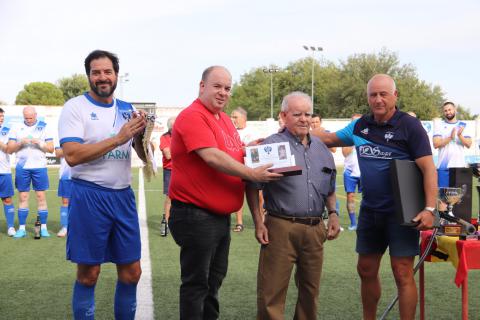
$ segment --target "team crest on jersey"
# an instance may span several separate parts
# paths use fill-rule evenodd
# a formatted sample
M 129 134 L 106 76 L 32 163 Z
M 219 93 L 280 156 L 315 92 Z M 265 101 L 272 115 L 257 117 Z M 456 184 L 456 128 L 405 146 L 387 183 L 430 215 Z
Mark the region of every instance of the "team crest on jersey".
M 394 133 L 390 131 L 387 131 L 384 136 L 385 140 L 388 142 L 394 137 Z
M 97 113 L 92 112 L 90 115 L 92 121 L 93 120 L 99 120 L 96 114 Z
M 132 112 L 130 111 L 126 111 L 121 113 L 124 120 L 130 121 L 132 117 Z
M 365 135 L 368 135 L 369 130 L 370 129 L 366 128 L 360 131 L 360 132 Z

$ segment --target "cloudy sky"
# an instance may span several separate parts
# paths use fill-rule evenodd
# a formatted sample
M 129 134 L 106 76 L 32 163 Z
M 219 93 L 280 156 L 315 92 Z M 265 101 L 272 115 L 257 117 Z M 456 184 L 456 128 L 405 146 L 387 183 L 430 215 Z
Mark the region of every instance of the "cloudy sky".
M 416 67 L 419 78 L 431 84 L 441 86 L 447 97 L 476 113 L 480 113 L 479 77 L 480 73 L 480 1 L 420 0 L 388 1 L 366 0 L 337 0 L 333 1 L 309 0 L 284 1 L 280 0 L 239 0 L 235 1 L 211 0 L 166 1 L 162 0 L 85 0 L 79 1 L 57 0 L 0 0 L 0 100 L 13 104 L 17 94 L 26 83 L 37 81 L 55 82 L 60 78 L 83 72 L 83 60 L 90 51 L 100 48 L 116 52 L 120 59 L 120 73 L 129 73 L 128 80 L 116 91 L 128 101 L 156 102 L 162 106 L 186 106 L 196 97 L 200 75 L 204 68 L 210 65 L 223 65 L 230 69 L 235 82 L 244 73 L 255 67 L 272 64 L 284 67 L 290 62 L 309 55 L 301 46 L 305 44 L 324 47 L 324 51 L 316 59 L 326 59 L 337 63 L 356 53 L 376 53 L 384 47 L 398 54 L 402 64 L 410 63 Z

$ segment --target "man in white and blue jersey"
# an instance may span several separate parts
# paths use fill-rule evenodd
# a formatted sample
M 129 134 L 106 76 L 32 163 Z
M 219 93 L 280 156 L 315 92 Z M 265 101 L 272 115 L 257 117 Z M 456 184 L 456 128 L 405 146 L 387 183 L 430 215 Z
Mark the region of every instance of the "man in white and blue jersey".
M 417 293 L 413 269 L 414 257 L 419 254 L 419 231 L 433 227 L 437 190 L 437 176 L 428 137 L 419 120 L 397 109 L 396 104 L 398 94 L 393 78 L 384 74 L 377 74 L 371 78 L 367 85 L 367 95 L 370 113 L 351 123 L 343 129 L 334 133 L 317 133 L 328 146 L 355 146 L 360 167 L 363 195 L 357 227 L 357 237 L 356 250 L 358 254 L 357 270 L 361 280 L 361 291 L 363 310 L 363 319 L 376 319 L 376 312 L 381 293 L 381 286 L 378 273 L 382 257 L 388 246 L 391 266 L 398 290 L 400 319 L 414 319 L 417 301 Z M 395 159 L 414 160 L 424 177 L 425 207 L 413 220 L 418 223 L 416 229 L 399 225 L 395 218 L 395 206 L 390 174 L 390 164 Z
M 0 107 L 0 196 L 2 200 L 6 219 L 7 231 L 8 236 L 14 236 L 16 231 L 14 227 L 14 207 L 12 199 L 14 192 L 12 180 L 9 155 L 7 152 L 8 136 L 9 138 L 10 127 L 4 124 L 5 114 L 4 110 Z
M 59 145 L 55 149 L 55 153 L 56 157 L 60 159 L 59 182 L 57 196 L 61 198 L 60 215 L 60 221 L 61 227 L 56 236 L 63 238 L 67 235 L 68 227 L 68 208 L 69 200 L 71 196 L 71 169 L 64 157 L 63 150 Z
M 346 194 L 346 206 L 350 221 L 350 225 L 347 229 L 354 232 L 357 228 L 355 206 L 355 193 L 357 189 L 360 194 L 362 191 L 360 177 L 361 174 L 358 161 L 356 150 L 354 147 L 342 147 L 342 153 L 345 158 L 344 161 L 344 174 L 343 172 L 344 187 Z M 353 121 L 357 119 L 361 118 L 362 114 L 353 114 L 351 120 Z
M 465 159 L 465 148 L 470 148 L 472 143 L 472 129 L 464 122 L 458 121 L 456 115 L 456 105 L 452 102 L 448 101 L 443 104 L 442 109 L 445 119 L 434 126 L 433 137 L 433 147 L 439 151 L 438 156 L 437 168 L 438 172 L 438 183 L 439 187 L 449 187 L 449 168 L 461 168 L 467 166 Z
M 34 107 L 28 106 L 23 109 L 24 122 L 13 127 L 9 135 L 8 148 L 8 153 L 16 152 L 15 186 L 19 192 L 18 218 L 19 222 L 19 228 L 13 237 L 18 238 L 26 238 L 26 231 L 25 227 L 27 218 L 29 213 L 29 197 L 30 185 L 32 185 L 36 194 L 38 213 L 41 224 L 41 230 L 40 235 L 43 237 L 50 237 L 47 227 L 48 211 L 46 197 L 46 191 L 49 187 L 46 153 L 54 152 L 53 137 L 46 123 L 37 119 L 37 113 Z
M 94 319 L 95 307 L 94 292 L 102 263 L 111 262 L 116 264 L 118 276 L 114 301 L 114 313 L 116 319 L 134 319 L 136 310 L 136 288 L 141 275 L 140 260 L 141 247 L 139 225 L 134 194 L 130 186 L 131 180 L 131 160 L 132 144 L 141 159 L 145 160 L 141 141 L 146 124 L 144 114 L 134 110 L 131 104 L 117 99 L 113 96 L 118 80 L 119 65 L 117 56 L 107 51 L 95 50 L 89 54 L 85 60 L 85 69 L 90 83 L 90 91 L 66 102 L 59 120 L 59 139 L 66 160 L 71 167 L 72 189 L 69 207 L 69 219 L 66 251 L 68 259 L 77 264 L 77 276 L 73 291 L 72 308 L 75 319 Z

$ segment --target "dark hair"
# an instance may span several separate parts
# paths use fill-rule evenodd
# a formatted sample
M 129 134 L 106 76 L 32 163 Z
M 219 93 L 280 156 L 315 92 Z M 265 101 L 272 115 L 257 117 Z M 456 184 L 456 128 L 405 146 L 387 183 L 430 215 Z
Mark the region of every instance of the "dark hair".
M 0 113 L 4 113 L 5 112 L 0 106 Z
M 94 60 L 105 57 L 109 59 L 112 63 L 115 73 L 118 74 L 119 70 L 119 60 L 117 56 L 113 53 L 107 51 L 101 50 L 96 50 L 92 52 L 86 57 L 84 65 L 85 65 L 85 69 L 87 76 L 87 78 L 90 74 L 91 67 L 90 65 L 92 60 Z
M 313 118 L 317 118 L 317 117 L 321 120 L 322 120 L 321 116 L 319 114 L 313 113 L 311 116 L 312 120 Z
M 448 105 L 452 105 L 455 109 L 456 107 L 456 105 L 451 101 L 445 101 L 442 106 L 442 108 L 443 108 Z

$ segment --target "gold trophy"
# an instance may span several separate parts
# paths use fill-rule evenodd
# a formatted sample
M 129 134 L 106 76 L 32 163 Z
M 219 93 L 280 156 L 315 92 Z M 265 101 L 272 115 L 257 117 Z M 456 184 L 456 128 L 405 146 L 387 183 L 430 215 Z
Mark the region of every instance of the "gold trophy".
M 458 217 L 454 216 L 453 211 L 453 206 L 461 202 L 462 198 L 466 191 L 466 187 L 465 185 L 460 188 L 456 187 L 443 187 L 439 188 L 439 199 L 443 202 L 447 204 L 448 213 L 440 212 L 439 211 L 441 220 L 442 230 L 445 235 L 452 236 L 459 236 L 464 239 L 471 238 L 477 238 L 474 235 L 476 231 L 475 227 L 470 223 Z M 445 223 L 446 220 L 450 223 Z

